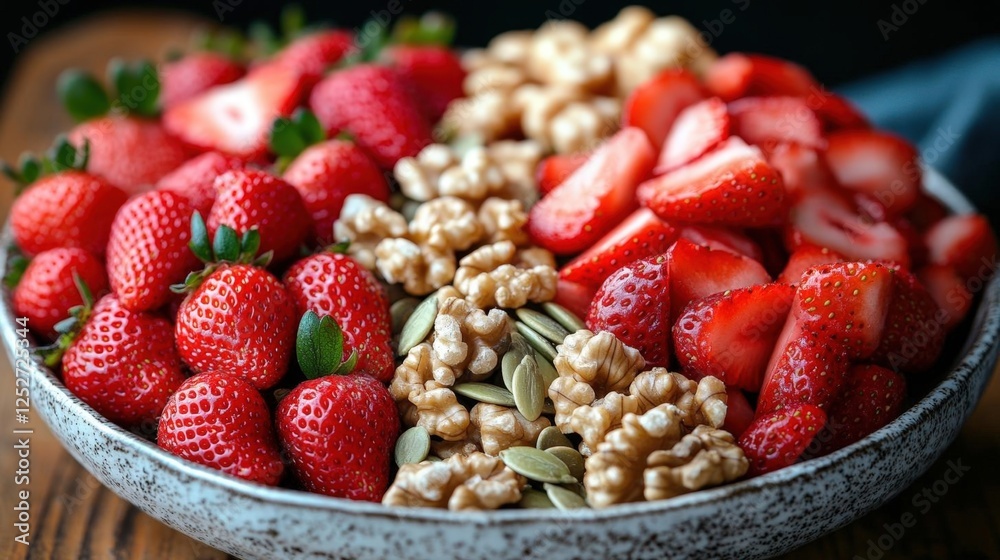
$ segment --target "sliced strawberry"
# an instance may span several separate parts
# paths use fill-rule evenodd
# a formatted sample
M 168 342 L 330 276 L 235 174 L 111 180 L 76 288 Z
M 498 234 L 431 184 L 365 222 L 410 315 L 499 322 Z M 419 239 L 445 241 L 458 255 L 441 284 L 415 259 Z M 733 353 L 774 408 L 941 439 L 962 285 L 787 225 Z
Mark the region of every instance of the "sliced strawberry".
M 868 130 L 844 130 L 829 135 L 826 156 L 828 162 L 839 183 L 848 189 L 873 195 L 893 215 L 901 215 L 913 207 L 921 188 L 922 178 L 917 151 L 909 142 L 890 133 Z
M 879 346 L 870 359 L 873 363 L 885 366 L 897 372 L 918 373 L 926 371 L 935 363 L 941 352 L 945 339 L 946 329 L 938 315 L 938 306 L 932 297 L 916 277 L 906 270 L 896 270 L 893 276 L 893 293 L 885 323 L 885 328 Z
M 870 129 L 871 125 L 865 116 L 850 102 L 841 96 L 821 89 L 807 98 L 808 105 L 822 121 L 826 132 L 849 129 Z
M 596 332 L 605 331 L 610 332 L 627 345 L 639 350 L 648 366 L 668 367 L 670 360 L 670 302 L 668 298 L 670 281 L 668 255 L 659 255 L 642 259 L 623 266 L 608 277 L 594 296 L 586 322 L 588 329 Z
M 928 260 L 928 250 L 923 233 L 919 230 L 905 217 L 897 217 L 890 221 L 891 225 L 900 233 L 906 241 L 909 255 L 910 268 L 915 270 L 925 265 Z
M 768 283 L 772 280 L 760 263 L 748 257 L 721 250 L 714 250 L 697 245 L 685 239 L 680 239 L 673 245 L 668 253 L 670 260 L 670 296 L 673 318 L 679 317 L 689 303 L 716 293 Z
M 925 235 L 925 239 L 929 253 L 929 261 L 934 264 L 952 266 L 965 280 L 977 277 L 983 282 L 997 266 L 997 243 L 988 221 L 984 216 L 977 214 L 951 216 L 935 224 Z
M 785 193 L 780 176 L 767 162 L 759 149 L 748 146 L 737 138 L 730 138 L 716 150 L 679 169 L 649 180 L 639 186 L 637 193 L 640 203 L 650 208 L 663 219 L 744 227 L 762 227 L 783 223 L 787 213 Z
M 554 154 L 541 160 L 537 167 L 535 175 L 539 190 L 543 195 L 549 192 L 562 183 L 586 162 L 590 155 L 589 151 L 569 154 Z
M 527 230 L 535 243 L 557 254 L 572 254 L 588 248 L 622 221 L 635 209 L 635 187 L 649 176 L 655 161 L 656 153 L 643 132 L 636 128 L 626 128 L 616 134 L 595 151 L 585 164 L 531 208 Z
M 716 60 L 709 68 L 705 77 L 705 85 L 711 94 L 728 101 L 747 96 L 788 96 L 805 97 L 820 89 L 819 85 L 808 71 L 800 66 L 791 62 L 763 55 L 736 53 L 731 53 Z
M 594 288 L 562 279 L 558 279 L 556 293 L 553 301 L 569 310 L 582 320 L 586 319 L 587 315 L 589 314 L 590 306 L 597 288 Z
M 737 230 L 721 227 L 716 227 L 705 225 L 690 225 L 683 227 L 680 231 L 680 237 L 688 240 L 698 245 L 702 245 L 714 249 L 728 251 L 735 254 L 749 257 L 759 262 L 763 262 L 763 250 L 756 242 Z
M 794 251 L 789 258 L 787 264 L 776 281 L 797 286 L 804 272 L 809 269 L 819 265 L 846 261 L 844 257 L 827 248 L 813 245 L 803 245 Z
M 755 412 L 749 401 L 743 391 L 735 388 L 727 388 L 727 414 L 723 425 L 723 429 L 731 433 L 737 440 L 748 428 L 752 424 Z
M 828 342 L 822 333 L 813 330 L 790 317 L 781 332 L 761 387 L 757 405 L 757 414 L 765 414 L 801 403 L 805 403 L 826 409 L 838 395 L 844 382 L 849 363 L 845 352 L 840 344 Z
M 732 120 L 733 133 L 739 136 L 748 143 L 758 145 L 767 151 L 780 143 L 793 143 L 813 148 L 821 148 L 825 146 L 822 124 L 803 98 L 791 97 L 747 97 L 732 102 L 728 107 Z
M 685 372 L 696 372 L 697 377 L 716 376 L 728 386 L 758 392 L 776 342 L 788 315 L 795 293 L 795 287 L 782 284 L 767 284 L 722 292 L 690 303 L 675 323 L 672 330 L 675 353 Z
M 656 173 L 663 173 L 679 168 L 709 152 L 730 136 L 730 118 L 725 104 L 719 98 L 710 98 L 687 107 L 678 114 L 664 142 L 656 168 Z
M 963 320 L 971 308 L 974 296 L 965 282 L 952 267 L 943 265 L 935 265 L 931 264 L 919 270 L 917 276 L 931 296 L 939 310 L 939 318 L 943 327 L 950 330 Z
M 950 211 L 942 203 L 932 196 L 926 193 L 920 192 L 914 205 L 906 214 L 906 218 L 920 231 L 926 231 L 936 224 L 950 215 Z
M 810 194 L 792 207 L 787 242 L 788 248 L 793 251 L 805 244 L 828 248 L 852 260 L 876 260 L 889 261 L 905 267 L 909 267 L 909 254 L 906 239 L 888 223 L 874 223 L 862 218 L 849 202 L 834 191 Z
M 601 239 L 593 246 L 572 260 L 559 271 L 559 278 L 593 287 L 595 291 L 607 277 L 623 266 L 640 259 L 666 252 L 677 238 L 677 230 L 661 220 L 649 210 L 644 208 L 635 211 L 629 217 Z
M 750 464 L 749 476 L 757 476 L 792 465 L 800 458 L 826 424 L 826 415 L 823 410 L 808 404 L 800 404 L 778 411 L 757 417 L 739 439 L 738 444 L 744 451 Z
M 266 153 L 270 129 L 276 117 L 290 114 L 297 105 L 303 92 L 304 77 L 296 70 L 279 65 L 269 64 L 257 68 L 242 79 L 207 91 L 167 110 L 163 117 L 164 128 L 185 142 L 200 149 L 213 150 L 249 159 L 258 157 Z
M 821 343 L 842 346 L 851 360 L 868 358 L 877 348 L 881 340 L 892 294 L 894 273 L 892 269 L 880 263 L 845 262 L 822 265 L 807 270 L 803 275 L 800 282 L 792 318 L 802 324 L 802 331 L 822 336 Z
M 624 103 L 622 117 L 622 127 L 637 127 L 643 130 L 657 149 L 662 146 L 675 120 L 683 109 L 701 100 L 705 97 L 698 78 L 688 70 L 677 68 L 664 71 L 634 89 Z
M 829 168 L 823 155 L 815 149 L 797 144 L 779 143 L 768 151 L 768 161 L 782 176 L 784 186 L 791 200 L 798 200 L 811 193 L 819 191 L 826 191 L 837 187 L 835 178 Z
M 899 416 L 902 411 L 906 393 L 905 379 L 897 373 L 875 365 L 856 365 L 850 369 L 840 398 L 831 405 L 828 412 L 829 419 L 825 432 L 820 436 L 822 454 L 830 453 L 860 440 L 881 428 Z

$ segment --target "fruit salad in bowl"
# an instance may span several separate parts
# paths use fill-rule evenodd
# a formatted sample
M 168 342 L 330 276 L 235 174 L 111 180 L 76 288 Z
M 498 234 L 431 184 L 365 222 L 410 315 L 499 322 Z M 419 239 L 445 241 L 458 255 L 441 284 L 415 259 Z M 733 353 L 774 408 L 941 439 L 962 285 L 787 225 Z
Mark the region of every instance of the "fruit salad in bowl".
M 108 83 L 69 69 L 57 89 L 77 124 L 43 156 L 27 155 L 4 171 L 23 187 L 8 217 L 3 331 L 9 352 L 35 388 L 34 404 L 70 452 L 108 486 L 156 518 L 240 557 L 620 557 L 696 557 L 709 547 L 721 557 L 758 558 L 792 548 L 876 507 L 923 472 L 951 440 L 974 405 L 996 363 L 1000 312 L 995 237 L 988 224 L 904 139 L 873 127 L 860 112 L 795 63 L 761 55 L 713 52 L 683 19 L 629 7 L 594 31 L 572 21 L 550 21 L 537 30 L 503 33 L 482 49 L 450 49 L 451 23 L 439 14 L 401 19 L 383 40 L 362 43 L 343 29 L 311 29 L 234 53 L 200 52 L 167 63 L 112 62 Z

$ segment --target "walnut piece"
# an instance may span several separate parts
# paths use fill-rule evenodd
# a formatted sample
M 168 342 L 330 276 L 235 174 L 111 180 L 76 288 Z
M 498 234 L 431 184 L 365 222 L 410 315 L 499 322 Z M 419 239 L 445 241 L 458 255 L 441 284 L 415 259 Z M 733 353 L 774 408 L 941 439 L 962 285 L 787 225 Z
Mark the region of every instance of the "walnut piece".
M 591 48 L 598 52 L 615 55 L 619 55 L 626 51 L 656 18 L 655 14 L 647 8 L 640 6 L 629 6 L 622 9 L 615 18 L 596 27 L 590 37 Z
M 604 441 L 599 444 L 595 453 L 586 459 L 584 481 L 588 501 L 593 508 L 601 508 L 616 504 L 640 501 L 643 497 L 643 474 L 648 456 L 656 450 L 668 449 L 681 440 L 684 430 L 681 412 L 671 404 L 662 404 L 641 415 L 627 413 L 622 420 L 622 426 L 608 434 Z
M 470 412 L 470 418 L 474 431 L 478 432 L 483 451 L 488 455 L 497 456 L 501 450 L 516 446 L 534 446 L 540 432 L 551 424 L 549 420 L 543 416 L 533 421 L 529 421 L 516 410 L 507 407 L 485 403 L 477 403 Z
M 454 455 L 441 462 L 426 462 L 405 465 L 400 468 L 395 479 L 383 497 L 382 503 L 389 506 L 446 508 L 453 511 L 498 509 L 502 505 L 516 502 L 520 499 L 522 487 L 526 484 L 526 480 L 507 467 L 497 458 L 476 452 L 468 455 Z
M 521 115 L 519 108 L 512 101 L 513 93 L 498 89 L 488 89 L 470 97 L 456 99 L 449 104 L 441 121 L 441 126 L 445 134 L 453 134 L 460 136 L 476 137 L 483 142 L 489 142 L 519 134 Z
M 530 77 L 538 82 L 571 86 L 585 90 L 598 92 L 604 90 L 610 82 L 613 74 L 611 57 L 591 50 L 589 44 L 589 30 L 580 23 L 567 20 L 547 22 L 535 32 L 527 53 L 526 70 Z
M 726 431 L 703 425 L 684 437 L 669 450 L 657 450 L 649 455 L 643 477 L 644 485 L 644 497 L 649 501 L 666 499 L 705 488 L 719 485 L 736 480 L 747 472 L 749 464 L 742 449 L 736 445 L 734 437 Z
M 483 234 L 484 228 L 477 215 L 474 207 L 468 202 L 456 197 L 444 196 L 423 203 L 418 207 L 409 226 L 410 239 L 419 244 L 427 245 L 439 250 L 465 250 L 479 241 Z
M 506 182 L 501 168 L 491 158 L 485 148 L 479 146 L 471 148 L 460 157 L 451 147 L 441 144 L 433 144 L 426 147 L 415 157 L 402 158 L 396 163 L 394 174 L 400 185 L 402 192 L 409 198 L 420 201 L 427 201 L 442 196 L 453 196 L 476 202 L 503 188 Z
M 616 86 L 619 95 L 625 95 L 640 84 L 666 69 L 679 67 L 692 69 L 696 74 L 702 74 L 716 57 L 715 53 L 704 41 L 698 31 L 685 19 L 673 16 L 656 19 L 648 23 L 642 33 L 636 35 L 634 41 L 616 57 L 617 67 Z
M 429 343 L 421 343 L 411 349 L 404 360 L 397 368 L 389 387 L 390 392 L 400 410 L 404 423 L 408 426 L 422 426 L 433 436 L 437 436 L 448 441 L 459 441 L 465 438 L 469 425 L 469 414 L 465 407 L 458 403 L 457 397 L 451 388 L 458 376 L 453 368 L 437 359 Z
M 492 197 L 485 200 L 480 207 L 478 214 L 478 219 L 482 227 L 487 243 L 495 243 L 501 241 L 509 241 L 518 246 L 527 244 L 529 239 L 524 227 L 528 220 L 528 216 L 521 201 L 517 200 L 506 200 L 502 198 Z
M 489 376 L 499 363 L 499 355 L 506 350 L 509 343 L 510 323 L 506 314 L 501 309 L 492 309 L 488 312 L 474 306 L 464 299 L 457 297 L 448 297 L 438 300 L 438 314 L 434 322 L 433 349 L 437 359 L 449 366 L 461 375 L 466 372 L 467 378 L 473 381 L 479 381 Z
M 454 455 L 467 455 L 476 452 L 482 452 L 482 446 L 478 439 L 478 430 L 470 429 L 466 438 L 458 441 L 442 441 L 433 440 L 431 443 L 431 453 L 442 459 L 447 459 Z
M 459 263 L 459 267 L 455 274 L 454 285 L 475 307 L 486 308 L 494 307 L 519 308 L 530 302 L 543 302 L 551 300 L 555 296 L 557 277 L 555 269 L 550 266 L 534 266 L 530 268 L 520 268 L 514 265 L 517 255 L 517 250 L 514 244 L 509 241 L 503 241 L 482 246 L 463 257 Z
M 535 171 L 543 155 L 543 147 L 537 142 L 530 140 L 517 141 L 511 140 L 501 140 L 489 144 L 487 148 L 490 158 L 499 165 L 507 183 L 506 187 L 496 194 L 503 198 L 520 200 L 525 208 L 529 208 L 536 200 L 538 195 Z
M 451 282 L 456 272 L 456 265 L 454 252 L 448 249 L 436 248 L 430 245 L 419 245 L 405 238 L 388 238 L 379 242 L 374 251 L 376 268 L 388 283 L 401 283 L 405 291 L 412 295 L 425 295 Z
M 579 89 L 557 86 L 542 86 L 530 84 L 519 87 L 513 94 L 514 103 L 521 109 L 521 127 L 527 137 L 538 142 L 544 147 L 560 153 L 572 153 L 593 149 L 601 140 L 617 130 L 619 125 L 621 106 L 619 99 L 591 95 Z
M 382 202 L 364 194 L 353 194 L 346 197 L 339 218 L 334 223 L 334 236 L 337 241 L 351 241 L 347 252 L 368 270 L 374 270 L 376 261 L 374 249 L 382 239 L 404 236 L 407 232 L 407 223 L 404 217 Z

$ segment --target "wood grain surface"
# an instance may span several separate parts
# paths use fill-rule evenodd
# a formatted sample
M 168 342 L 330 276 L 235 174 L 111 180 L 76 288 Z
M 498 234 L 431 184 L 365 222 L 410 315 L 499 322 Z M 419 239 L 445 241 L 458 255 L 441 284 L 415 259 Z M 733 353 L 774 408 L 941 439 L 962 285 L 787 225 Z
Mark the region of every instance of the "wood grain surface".
M 1000 384 L 995 377 L 979 407 L 955 443 L 922 479 L 879 510 L 786 556 L 789 558 L 844 559 L 1000 559 L 1000 483 L 993 476 L 1000 453 Z M 30 421 L 34 432 L 31 448 L 31 547 L 14 542 L 13 511 L 16 488 L 12 482 L 16 464 L 9 418 L 13 416 L 13 390 L 4 387 L 0 391 L 0 415 L 4 428 L 0 435 L 0 520 L 0 558 L 18 560 L 27 558 L 160 559 L 227 559 L 227 555 L 193 540 L 142 513 L 106 489 L 65 452 L 37 416 Z M 44 150 L 56 134 L 72 125 L 58 104 L 53 90 L 56 77 L 64 67 L 82 67 L 101 74 L 109 57 L 160 57 L 169 49 L 184 46 L 193 30 L 207 23 L 170 12 L 130 12 L 100 15 L 35 41 L 19 55 L 0 110 L 0 157 L 12 161 L 24 150 Z M 0 383 L 14 385 L 10 366 L 5 357 L 0 362 Z M 10 203 L 10 188 L 0 189 L 0 214 L 5 217 Z

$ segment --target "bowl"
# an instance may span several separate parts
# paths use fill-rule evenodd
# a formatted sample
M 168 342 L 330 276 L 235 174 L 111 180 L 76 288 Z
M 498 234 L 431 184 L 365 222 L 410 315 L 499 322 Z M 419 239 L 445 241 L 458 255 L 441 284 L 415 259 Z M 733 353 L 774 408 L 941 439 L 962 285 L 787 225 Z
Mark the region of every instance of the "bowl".
M 65 447 L 90 473 L 114 492 L 158 520 L 202 542 L 242 558 L 384 559 L 395 558 L 473 559 L 653 558 L 762 558 L 786 552 L 858 518 L 892 498 L 927 470 L 957 435 L 985 388 L 998 360 L 1000 321 L 1000 274 L 986 284 L 966 342 L 944 378 L 895 421 L 861 441 L 828 456 L 809 460 L 761 477 L 660 502 L 629 504 L 602 510 L 511 510 L 455 513 L 441 510 L 390 508 L 246 482 L 170 455 L 154 444 L 107 421 L 67 390 L 50 370 L 18 354 L 17 327 L 6 296 L 0 304 L 0 325 L 10 361 L 30 377 L 31 405 Z M 970 203 L 940 175 L 928 168 L 925 173 L 926 188 L 956 212 L 972 211 Z M 12 236 L 6 227 L 0 247 L 0 259 L 5 263 Z

